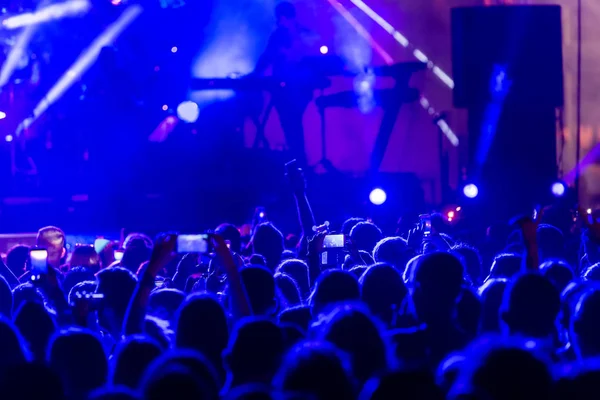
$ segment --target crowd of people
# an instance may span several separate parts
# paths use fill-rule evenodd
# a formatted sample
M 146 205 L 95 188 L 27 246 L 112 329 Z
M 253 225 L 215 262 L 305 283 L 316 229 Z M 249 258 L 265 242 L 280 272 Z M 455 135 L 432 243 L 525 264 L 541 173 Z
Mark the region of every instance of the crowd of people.
M 509 230 L 490 230 L 475 248 L 446 230 L 439 218 L 432 217 L 431 230 L 421 226 L 386 237 L 374 222 L 351 217 L 336 231 L 344 235 L 344 248 L 324 248 L 327 232 L 316 226 L 300 171 L 289 174 L 303 235 L 294 247 L 270 221 L 257 224 L 246 238 L 233 224 L 222 224 L 208 235 L 212 250 L 207 254 L 178 254 L 176 234 L 163 234 L 152 240 L 144 234 L 131 234 L 121 243 L 106 242 L 103 248 L 81 245 L 67 255 L 63 230 L 49 226 L 38 231 L 37 247 L 47 249 L 47 273 L 38 276 L 31 271 L 30 249 L 24 246 L 13 247 L 0 267 L 0 394 L 3 399 L 317 399 L 573 399 L 596 398 L 600 392 L 600 368 L 595 360 L 600 351 L 600 224 L 588 218 L 557 218 L 555 212 L 522 218 Z M 117 248 L 124 249 L 122 260 L 114 260 Z

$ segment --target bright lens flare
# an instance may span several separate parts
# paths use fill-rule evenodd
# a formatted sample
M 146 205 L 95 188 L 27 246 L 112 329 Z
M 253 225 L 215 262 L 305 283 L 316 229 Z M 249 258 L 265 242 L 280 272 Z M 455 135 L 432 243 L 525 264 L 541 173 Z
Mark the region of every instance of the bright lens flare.
M 468 198 L 472 199 L 478 196 L 479 192 L 478 187 L 474 184 L 467 184 L 463 189 L 463 194 Z
M 385 203 L 387 199 L 387 195 L 384 190 L 380 188 L 376 188 L 371 191 L 371 192 L 369 196 L 369 199 L 372 204 L 377 205 L 381 205 Z

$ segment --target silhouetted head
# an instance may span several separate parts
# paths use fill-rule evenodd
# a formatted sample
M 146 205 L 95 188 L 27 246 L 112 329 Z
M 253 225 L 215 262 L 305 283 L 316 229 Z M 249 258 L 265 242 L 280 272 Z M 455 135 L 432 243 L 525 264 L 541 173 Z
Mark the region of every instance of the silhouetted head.
M 570 333 L 571 327 L 572 317 L 575 313 L 576 308 L 582 295 L 588 291 L 588 290 L 596 288 L 596 284 L 588 281 L 575 281 L 568 284 L 561 294 L 561 302 L 560 323 L 565 332 Z
M 408 291 L 404 282 L 398 270 L 392 266 L 384 263 L 378 263 L 368 268 L 359 280 L 361 287 L 361 300 L 366 303 L 372 313 L 383 321 L 388 325 L 392 323 L 395 314 L 399 312 L 401 304 L 403 303 Z
M 249 264 L 252 265 L 257 265 L 267 267 L 267 262 L 265 257 L 259 254 L 252 254 L 248 260 Z
M 95 293 L 97 288 L 97 281 L 84 281 L 79 283 L 72 287 L 68 294 L 68 303 L 71 304 L 75 303 L 76 297 L 75 297 L 77 292 L 82 293 Z
M 36 242 L 37 246 L 46 249 L 48 252 L 48 256 L 47 260 L 49 265 L 55 268 L 59 268 L 61 266 L 63 257 L 66 255 L 66 250 L 65 246 L 66 242 L 66 238 L 64 232 L 59 228 L 52 226 L 48 226 L 39 230 L 37 235 Z
M 588 358 L 600 356 L 600 327 L 598 323 L 600 316 L 600 289 L 591 289 L 584 293 L 577 304 L 571 322 L 571 336 L 572 342 L 577 353 L 580 358 Z
M 148 308 L 149 306 L 149 314 L 170 322 L 175 322 L 175 316 L 180 306 L 185 300 L 185 293 L 179 290 L 170 288 L 161 289 L 155 290 L 150 294 Z
M 30 247 L 23 245 L 17 245 L 12 247 L 7 254 L 6 261 L 7 266 L 13 273 L 17 277 L 19 277 L 25 273 L 27 260 L 29 259 L 29 253 Z
M 105 295 L 102 301 L 103 307 L 98 311 L 99 322 L 105 329 L 114 334 L 120 332 L 129 303 L 137 284 L 137 278 L 130 270 L 120 267 L 112 267 L 100 271 L 97 275 L 98 284 L 96 292 Z
M 230 241 L 230 250 L 236 253 L 240 253 L 241 249 L 241 235 L 238 229 L 234 225 L 225 223 L 220 225 L 216 228 L 215 233 L 221 236 L 225 240 Z
M 354 246 L 356 246 L 359 250 L 363 250 L 371 254 L 377 243 L 381 240 L 383 236 L 381 231 L 375 224 L 368 222 L 358 222 L 352 229 L 350 233 L 350 238 Z
M 194 294 L 189 296 L 179 309 L 177 320 L 177 327 L 175 341 L 177 347 L 183 349 L 191 349 L 199 352 L 205 356 L 217 369 L 220 375 L 222 361 L 221 356 L 223 351 L 227 346 L 229 334 L 226 314 L 225 311 L 217 299 L 208 294 Z
M 46 359 L 46 351 L 49 341 L 56 329 L 55 321 L 42 304 L 34 302 L 25 302 L 17 311 L 14 320 L 16 325 L 26 342 L 33 356 L 34 360 L 42 362 Z
M 90 331 L 76 328 L 69 329 L 57 332 L 50 341 L 48 352 L 47 361 L 51 368 L 60 376 L 68 398 L 84 398 L 89 393 L 105 384 L 107 380 L 108 370 L 107 358 L 99 338 Z
M 310 306 L 304 305 L 284 309 L 279 315 L 279 322 L 281 323 L 292 324 L 300 328 L 303 332 L 307 331 L 310 325 L 312 318 L 311 310 Z
M 91 271 L 98 272 L 100 268 L 100 258 L 98 254 L 93 246 L 85 245 L 75 246 L 75 248 L 70 256 L 69 265 L 70 268 L 77 267 L 85 267 L 91 270 Z
M 352 363 L 354 376 L 362 383 L 376 374 L 387 370 L 389 366 L 388 355 L 389 351 L 387 343 L 383 339 L 381 329 L 369 314 L 367 309 L 358 303 L 342 305 L 333 309 L 328 315 L 323 317 L 317 324 L 313 325 L 317 338 L 328 341 L 349 355 Z
M 522 257 L 516 254 L 504 253 L 496 256 L 494 260 L 490 269 L 490 273 L 488 279 L 495 278 L 506 278 L 510 279 L 521 271 L 522 267 Z
M 389 237 L 383 239 L 378 242 L 373 251 L 373 257 L 375 262 L 380 263 L 387 263 L 398 269 L 398 271 L 404 271 L 407 263 L 414 255 L 414 251 L 407 246 L 407 241 L 400 237 Z
M 480 320 L 482 312 L 482 304 L 478 295 L 470 288 L 463 286 L 457 302 L 456 315 L 456 319 L 459 326 L 473 338 L 476 336 L 480 325 Z
M 572 269 L 565 261 L 559 260 L 547 260 L 540 265 L 540 273 L 548 279 L 557 289 L 561 293 L 565 288 L 574 278 L 574 273 Z
M 411 283 L 413 290 L 413 299 L 418 316 L 423 321 L 429 323 L 439 320 L 447 321 L 454 312 L 457 300 L 461 290 L 464 277 L 464 269 L 460 261 L 453 254 L 440 252 L 425 255 L 417 261 L 415 268 L 412 275 Z
M 558 291 L 547 278 L 538 273 L 528 272 L 516 276 L 506 290 L 503 301 L 502 310 L 502 318 L 510 333 L 535 338 L 546 338 L 554 333 L 556 320 L 560 307 L 560 296 Z
M 563 233 L 557 228 L 551 225 L 545 224 L 540 224 L 537 229 L 537 239 L 539 255 L 542 262 L 551 259 L 557 259 L 564 258 L 565 254 L 565 239 Z
M 497 279 L 489 279 L 479 288 L 478 292 L 482 305 L 482 310 L 480 330 L 483 333 L 489 332 L 500 333 L 500 309 L 503 301 L 504 293 L 509 281 L 507 279 L 499 278 Z
M 401 392 L 401 399 L 410 400 L 440 400 L 444 399 L 443 393 L 436 384 L 434 375 L 426 369 L 418 370 L 407 369 L 388 373 L 382 376 L 370 379 L 363 388 L 358 400 L 391 400 L 398 399 Z
M 310 284 L 308 268 L 307 264 L 304 261 L 296 259 L 290 259 L 282 262 L 278 267 L 277 272 L 284 273 L 288 275 L 294 279 L 298 286 L 301 295 L 303 300 L 305 300 L 309 297 L 310 293 Z
M 140 386 L 144 399 L 151 400 L 170 400 L 174 399 L 187 400 L 195 400 L 200 399 L 219 400 L 219 387 L 215 370 L 209 361 L 200 353 L 190 350 L 171 350 L 154 361 L 147 370 Z
M 155 341 L 144 336 L 130 336 L 117 345 L 111 364 L 112 364 L 111 377 L 110 382 L 114 385 L 123 385 L 134 390 L 138 388 L 144 373 L 150 364 L 162 354 L 162 347 Z
M 263 255 L 267 262 L 267 267 L 273 271 L 281 261 L 281 256 L 284 250 L 284 239 L 282 234 L 272 223 L 266 222 L 268 223 L 263 223 L 257 226 L 254 232 L 252 239 L 253 252 Z
M 276 388 L 299 398 L 309 398 L 317 400 L 324 400 L 333 399 L 346 400 L 355 399 L 355 388 L 351 376 L 351 365 L 347 356 L 330 343 L 326 342 L 304 342 L 295 346 L 288 352 L 280 369 L 274 380 L 274 384 Z
M 280 302 L 281 307 L 285 308 L 302 304 L 299 289 L 295 281 L 290 276 L 283 273 L 276 273 L 274 276 L 275 281 L 281 303 Z
M 341 229 L 341 233 L 348 237 L 350 236 L 351 231 L 358 223 L 367 221 L 363 218 L 354 217 L 346 220 L 342 225 Z
M 15 287 L 12 292 L 13 296 L 13 316 L 23 303 L 28 302 L 37 302 L 41 304 L 45 304 L 45 299 L 43 295 L 40 290 L 34 286 L 31 282 L 26 282 L 28 283 L 23 283 Z
M 123 244 L 124 251 L 122 259 L 120 263 L 121 267 L 125 268 L 136 274 L 139 268 L 140 268 L 141 264 L 149 260 L 152 252 L 153 244 L 152 240 L 146 235 L 138 233 L 134 233 L 129 235 L 128 235 Z
M 13 294 L 11 290 L 10 286 L 4 277 L 0 275 L 0 314 L 10 319 L 12 315 L 13 301 Z
M 279 367 L 284 351 L 284 339 L 281 329 L 272 321 L 260 318 L 247 318 L 238 322 L 234 328 L 227 348 L 225 352 L 224 357 L 228 372 L 229 388 L 250 383 L 259 383 L 270 384 Z
M 108 386 L 97 390 L 93 392 L 88 396 L 88 400 L 138 400 L 140 399 L 137 393 L 133 390 L 126 387 L 120 386 Z
M 284 27 L 288 28 L 292 24 L 294 23 L 296 16 L 296 10 L 294 5 L 289 2 L 285 1 L 278 4 L 275 9 L 275 13 L 278 25 Z
M 91 270 L 85 267 L 78 266 L 76 267 L 72 267 L 66 274 L 62 283 L 62 287 L 64 292 L 68 294 L 75 285 L 81 282 L 86 281 L 95 281 L 96 279 L 95 273 Z
M 271 271 L 265 267 L 259 266 L 246 266 L 240 270 L 242 281 L 246 289 L 246 292 L 254 315 L 273 315 L 277 309 L 276 290 L 275 281 Z
M 470 279 L 473 284 L 477 285 L 482 282 L 484 277 L 482 273 L 482 262 L 481 257 L 478 250 L 473 247 L 469 246 L 465 244 L 458 244 L 460 245 L 454 246 L 452 250 L 458 254 L 465 267 L 465 270 Z
M 12 367 L 3 372 L 0 378 L 0 392 L 3 400 L 40 399 L 49 400 L 64 400 L 64 390 L 59 376 L 48 367 L 42 363 L 23 363 Z
M 526 349 L 524 344 L 496 341 L 490 342 L 490 338 L 485 338 L 485 342 L 472 344 L 466 353 L 467 362 L 463 367 L 460 375 L 450 394 L 449 398 L 468 398 L 504 400 L 551 399 L 553 380 L 546 363 L 531 352 Z
M 323 272 L 316 282 L 310 301 L 313 316 L 316 316 L 328 307 L 340 302 L 360 300 L 360 289 L 357 278 L 351 273 L 347 271 L 332 269 Z

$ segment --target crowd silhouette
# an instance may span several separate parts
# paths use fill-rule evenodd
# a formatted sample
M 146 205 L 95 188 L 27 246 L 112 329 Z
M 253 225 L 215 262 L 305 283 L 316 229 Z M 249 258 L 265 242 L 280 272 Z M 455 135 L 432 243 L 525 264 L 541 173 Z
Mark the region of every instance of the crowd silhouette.
M 131 234 L 121 243 L 108 242 L 101 248 L 78 246 L 68 255 L 65 234 L 58 226 L 39 229 L 36 248 L 47 250 L 47 272 L 38 277 L 31 269 L 30 248 L 14 246 L 0 267 L 0 397 L 4 399 L 289 399 L 560 399 L 591 399 L 600 396 L 600 266 L 600 224 L 585 213 L 560 219 L 561 209 L 519 219 L 504 229 L 492 229 L 476 243 L 469 243 L 443 226 L 436 217 L 429 233 L 421 226 L 389 236 L 368 219 L 350 218 L 337 231 L 344 235 L 344 245 L 334 249 L 323 247 L 328 232 L 316 227 L 300 169 L 289 173 L 303 235 L 292 248 L 272 222 L 256 223 L 247 238 L 232 224 L 219 225 L 209 236 L 211 252 L 181 254 L 176 251 L 177 234 L 162 234 L 153 240 L 141 233 Z M 119 249 L 124 250 L 121 260 L 114 259 Z

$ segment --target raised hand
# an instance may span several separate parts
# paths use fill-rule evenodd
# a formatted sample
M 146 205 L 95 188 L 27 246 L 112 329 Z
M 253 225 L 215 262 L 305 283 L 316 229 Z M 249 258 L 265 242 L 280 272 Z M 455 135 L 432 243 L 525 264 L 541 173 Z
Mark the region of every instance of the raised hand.
M 145 273 L 150 275 L 154 279 L 161 270 L 169 264 L 176 256 L 176 249 L 177 235 L 173 234 L 165 234 L 157 239 L 154 246 L 148 266 Z

